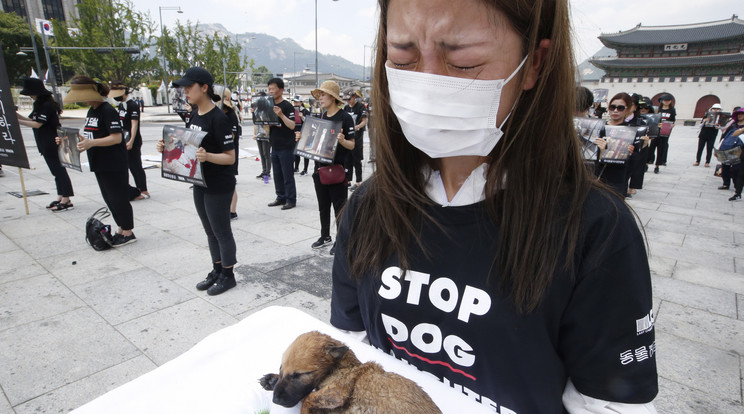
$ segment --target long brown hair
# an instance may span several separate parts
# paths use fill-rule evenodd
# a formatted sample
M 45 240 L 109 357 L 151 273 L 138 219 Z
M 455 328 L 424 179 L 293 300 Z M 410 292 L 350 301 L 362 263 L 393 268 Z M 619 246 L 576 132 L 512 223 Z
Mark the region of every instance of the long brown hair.
M 530 312 L 538 306 L 561 262 L 567 271 L 572 269 L 578 241 L 583 203 L 594 182 L 583 163 L 572 119 L 576 101 L 575 67 L 570 34 L 569 10 L 566 0 L 481 0 L 489 6 L 504 13 L 517 33 L 523 34 L 523 54 L 529 55 L 524 67 L 530 67 L 534 59 L 534 53 L 541 39 L 550 39 L 551 43 L 535 87 L 518 96 L 513 114 L 504 128 L 505 134 L 491 154 L 485 191 L 487 208 L 493 220 L 500 225 L 500 244 L 492 259 L 500 277 L 489 276 L 490 285 L 507 293 L 519 312 Z M 359 279 L 369 272 L 379 270 L 390 255 L 396 253 L 404 270 L 408 265 L 406 254 L 411 241 L 424 248 L 419 235 L 423 221 L 430 218 L 424 209 L 432 203 L 425 194 L 425 182 L 421 169 L 431 160 L 406 140 L 389 103 L 388 83 L 384 66 L 387 59 L 386 28 L 389 0 L 378 0 L 381 13 L 373 81 L 372 100 L 375 111 L 372 122 L 376 137 L 376 171 L 351 224 L 348 255 L 352 277 Z

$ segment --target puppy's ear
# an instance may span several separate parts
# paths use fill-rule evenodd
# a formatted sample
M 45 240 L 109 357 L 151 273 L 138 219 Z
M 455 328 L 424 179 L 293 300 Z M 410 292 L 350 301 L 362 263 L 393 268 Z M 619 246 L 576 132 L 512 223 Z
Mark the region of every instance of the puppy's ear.
M 346 354 L 349 349 L 347 346 L 343 345 L 338 345 L 340 346 L 332 346 L 327 349 L 327 353 L 335 360 L 339 360 L 340 359 Z

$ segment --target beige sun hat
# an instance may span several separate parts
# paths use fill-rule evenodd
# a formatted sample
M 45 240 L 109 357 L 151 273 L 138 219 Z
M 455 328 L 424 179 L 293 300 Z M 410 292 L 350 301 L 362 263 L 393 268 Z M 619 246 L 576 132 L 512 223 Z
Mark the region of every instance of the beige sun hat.
M 326 93 L 330 95 L 337 100 L 338 103 L 344 103 L 340 96 L 340 87 L 335 81 L 329 80 L 322 83 L 320 87 L 311 91 L 312 96 L 316 99 L 319 99 L 319 93 L 322 92 Z
M 78 102 L 93 101 L 104 101 L 104 97 L 99 93 L 96 84 L 72 84 L 69 91 L 66 95 L 63 101 L 65 104 Z
M 112 83 L 110 86 L 110 91 L 108 95 L 108 98 L 113 98 L 120 97 L 126 94 L 127 94 L 129 88 L 125 85 L 122 83 Z

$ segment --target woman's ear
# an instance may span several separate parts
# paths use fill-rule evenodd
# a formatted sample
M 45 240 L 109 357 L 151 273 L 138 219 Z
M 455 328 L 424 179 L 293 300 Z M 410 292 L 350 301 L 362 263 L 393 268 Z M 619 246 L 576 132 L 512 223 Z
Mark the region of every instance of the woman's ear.
M 524 79 L 523 90 L 531 90 L 535 85 L 539 76 L 542 67 L 546 59 L 552 42 L 548 39 L 541 39 L 534 53 L 532 64 L 531 66 L 527 68 Z

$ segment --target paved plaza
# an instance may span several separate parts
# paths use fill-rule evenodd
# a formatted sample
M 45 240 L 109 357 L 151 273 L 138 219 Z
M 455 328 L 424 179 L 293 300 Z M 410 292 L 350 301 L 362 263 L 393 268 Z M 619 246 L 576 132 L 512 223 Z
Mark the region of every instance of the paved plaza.
M 30 215 L 25 215 L 23 201 L 6 193 L 21 190 L 17 168 L 5 167 L 5 177 L 0 178 L 0 373 L 0 413 L 65 413 L 177 357 L 208 335 L 230 325 L 269 305 L 294 306 L 324 321 L 329 321 L 332 258 L 327 248 L 315 251 L 309 246 L 321 233 L 311 177 L 296 176 L 298 192 L 297 208 L 286 211 L 265 206 L 274 199 L 274 186 L 255 179 L 261 165 L 254 156 L 240 160 L 238 219 L 232 223 L 238 247 L 237 288 L 213 298 L 193 288 L 211 268 L 205 236 L 194 209 L 188 184 L 161 179 L 159 169 L 147 169 L 150 200 L 133 202 L 137 243 L 104 252 L 96 252 L 84 242 L 84 220 L 103 204 L 93 173 L 69 171 L 76 192 L 73 211 L 54 214 L 45 210 L 53 195 L 29 196 Z M 643 222 L 648 240 L 654 287 L 660 391 L 655 403 L 659 413 L 744 413 L 744 245 L 744 203 L 727 202 L 732 192 L 716 190 L 721 180 L 713 176 L 713 168 L 693 167 L 697 128 L 677 126 L 671 138 L 669 164 L 659 174 L 647 173 L 645 188 L 629 201 Z M 37 150 L 29 128 L 22 129 L 32 169 L 23 171 L 27 190 L 55 191 L 52 178 Z M 176 118 L 148 108 L 144 114 L 144 154 L 155 154 L 154 145 L 164 121 L 178 124 Z M 65 111 L 64 126 L 80 126 L 85 112 Z M 241 148 L 255 155 L 254 140 L 243 138 Z M 246 135 L 253 129 L 244 125 Z

